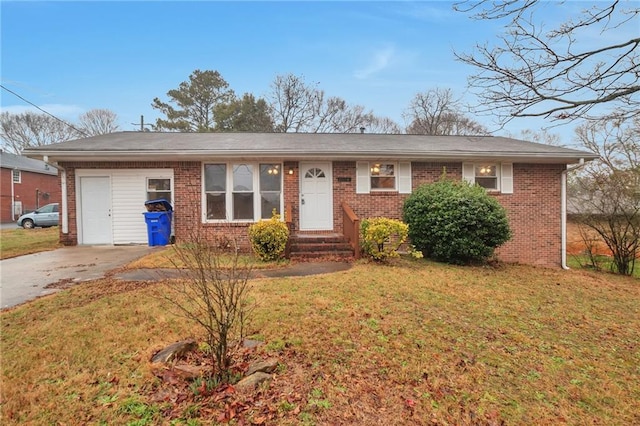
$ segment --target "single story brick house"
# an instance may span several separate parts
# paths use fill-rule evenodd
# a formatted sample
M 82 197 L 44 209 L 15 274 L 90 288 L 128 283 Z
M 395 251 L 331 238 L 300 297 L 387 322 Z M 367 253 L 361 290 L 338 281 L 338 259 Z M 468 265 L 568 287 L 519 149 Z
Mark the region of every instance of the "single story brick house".
M 448 177 L 467 180 L 481 185 L 506 208 L 514 237 L 496 252 L 502 261 L 557 267 L 565 265 L 566 205 L 566 174 L 569 166 L 597 158 L 592 153 L 501 137 L 439 136 L 372 134 L 230 133 L 184 133 L 120 132 L 29 149 L 25 154 L 54 164 L 59 168 L 62 193 L 60 239 L 63 244 L 145 244 L 148 238 L 143 213 L 145 200 L 168 198 L 174 207 L 173 231 L 178 242 L 195 230 L 211 238 L 222 232 L 229 236 L 233 235 L 248 246 L 247 227 L 262 218 L 270 218 L 274 209 L 283 214 L 296 238 L 314 235 L 346 235 L 354 248 L 354 227 L 358 219 L 381 216 L 401 219 L 403 201 L 419 185 L 436 181 L 445 173 Z
M 24 213 L 30 212 L 49 203 L 60 202 L 60 189 L 57 169 L 40 160 L 33 159 L 0 150 L 0 223 L 15 222 L 18 217 Z

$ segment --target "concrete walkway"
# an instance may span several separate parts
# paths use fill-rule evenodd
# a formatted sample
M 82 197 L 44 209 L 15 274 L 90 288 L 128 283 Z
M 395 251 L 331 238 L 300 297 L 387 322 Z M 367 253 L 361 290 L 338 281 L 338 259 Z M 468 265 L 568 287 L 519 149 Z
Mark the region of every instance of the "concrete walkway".
M 347 270 L 352 267 L 352 263 L 342 262 L 304 262 L 281 268 L 271 269 L 254 269 L 252 272 L 252 278 L 268 278 L 298 276 L 304 276 L 331 273 Z M 113 276 L 115 278 L 128 281 L 159 281 L 165 279 L 176 278 L 180 276 L 180 271 L 173 269 L 133 269 L 116 272 Z
M 180 272 L 174 269 L 141 269 L 121 270 L 125 265 L 156 250 L 163 250 L 161 246 L 151 247 L 144 245 L 132 246 L 74 246 L 7 259 L 0 261 L 0 309 L 9 308 L 58 291 L 52 284 L 70 284 L 99 279 L 104 277 L 114 270 L 113 278 L 129 281 L 158 281 L 179 276 Z M 297 263 L 287 267 L 272 269 L 255 269 L 252 274 L 253 278 L 300 276 L 331 273 L 349 269 L 353 265 L 345 262 L 311 262 L 307 263 Z
M 0 261 L 0 307 L 3 309 L 21 304 L 41 296 L 53 293 L 59 290 L 47 288 L 50 284 L 61 283 L 77 283 L 102 278 L 109 272 L 125 265 L 159 248 L 142 245 L 133 246 L 78 246 L 61 248 L 54 250 L 16 257 Z

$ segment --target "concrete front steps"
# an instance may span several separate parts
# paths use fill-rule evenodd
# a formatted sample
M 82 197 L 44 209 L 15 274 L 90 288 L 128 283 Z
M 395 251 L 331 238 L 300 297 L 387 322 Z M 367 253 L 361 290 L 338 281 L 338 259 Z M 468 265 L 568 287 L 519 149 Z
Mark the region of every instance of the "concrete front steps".
M 300 261 L 317 259 L 350 260 L 354 259 L 354 252 L 347 240 L 342 234 L 296 234 L 291 237 L 290 259 Z

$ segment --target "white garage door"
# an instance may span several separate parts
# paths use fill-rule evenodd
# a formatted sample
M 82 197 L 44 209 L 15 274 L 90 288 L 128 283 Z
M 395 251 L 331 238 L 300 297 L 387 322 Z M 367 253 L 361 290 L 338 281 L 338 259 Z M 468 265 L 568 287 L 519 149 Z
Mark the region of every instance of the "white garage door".
M 99 197 L 99 204 L 110 203 L 111 215 L 111 242 L 116 245 L 129 244 L 148 244 L 147 227 L 143 214 L 146 210 L 144 204 L 150 197 L 154 198 L 159 197 L 158 189 L 154 187 L 160 180 L 164 181 L 169 180 L 170 190 L 165 193 L 167 198 L 173 194 L 173 169 L 123 169 L 121 170 L 76 170 L 76 177 L 77 193 L 81 198 L 83 178 L 94 176 L 109 176 L 111 184 L 109 191 L 98 194 L 92 194 L 91 198 Z M 79 244 L 95 244 L 89 239 L 84 239 L 92 233 L 90 229 L 83 229 L 87 221 L 83 220 L 84 215 L 90 214 L 89 209 L 84 211 L 82 200 L 76 200 L 76 205 L 78 209 L 78 232 Z

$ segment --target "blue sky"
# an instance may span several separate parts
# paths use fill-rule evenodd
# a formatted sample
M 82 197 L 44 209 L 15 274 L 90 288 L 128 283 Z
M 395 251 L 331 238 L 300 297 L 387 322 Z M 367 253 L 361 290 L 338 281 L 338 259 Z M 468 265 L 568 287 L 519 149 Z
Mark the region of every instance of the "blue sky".
M 161 115 L 150 106 L 154 96 L 166 100 L 166 92 L 186 80 L 194 69 L 217 70 L 239 96 L 246 92 L 265 97 L 276 75 L 292 74 L 303 76 L 308 83 L 314 82 L 330 96 L 339 96 L 351 104 L 360 104 L 380 116 L 388 116 L 404 127 L 402 114 L 415 94 L 435 87 L 450 88 L 459 96 L 466 96 L 466 77 L 474 70 L 454 60 L 453 51 L 469 52 L 476 42 L 492 41 L 501 30 L 499 23 L 471 21 L 467 15 L 452 10 L 452 1 L 390 2 L 371 1 L 193 2 L 57 2 L 3 1 L 1 7 L 2 85 L 57 116 L 72 121 L 82 112 L 96 108 L 107 108 L 119 114 L 121 130 L 135 130 L 142 114 L 149 123 Z M 28 108 L 28 104 L 2 89 L 1 104 L 3 111 L 20 112 Z M 547 8 L 549 25 L 580 3 L 571 3 Z M 506 130 L 516 133 L 525 128 L 538 129 L 545 123 L 521 120 L 512 122 Z M 553 130 L 570 138 L 572 126 Z M 490 120 L 482 117 L 481 122 L 492 128 Z

